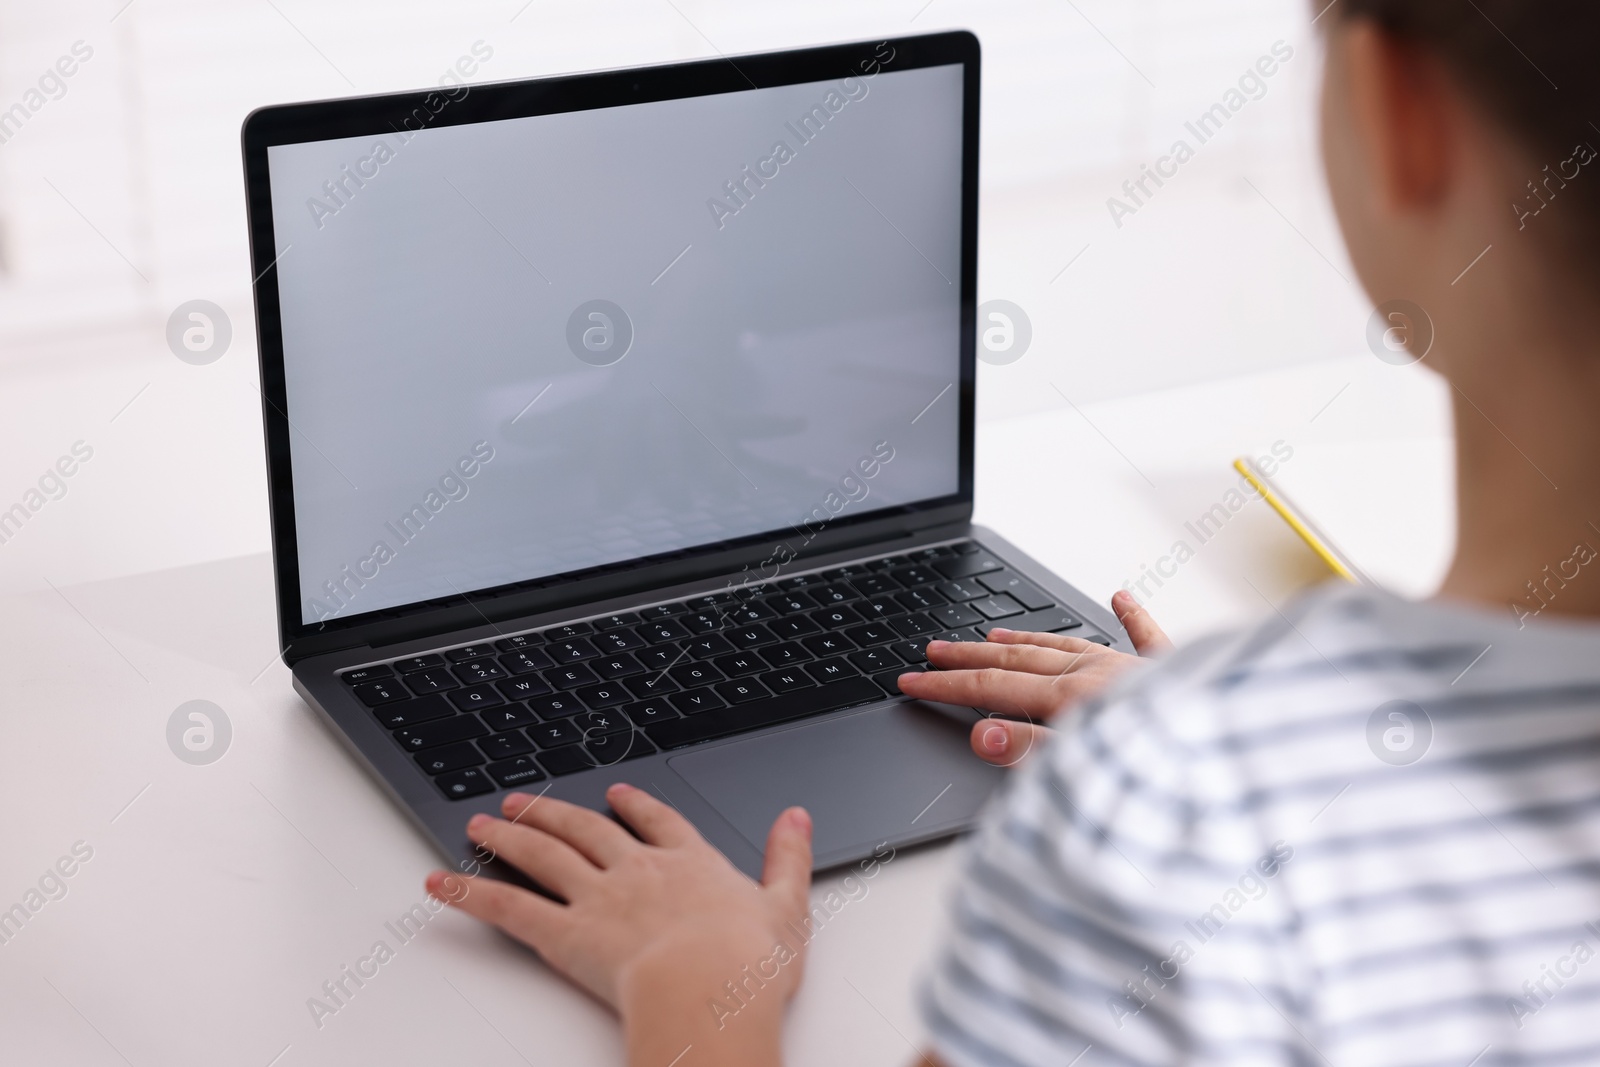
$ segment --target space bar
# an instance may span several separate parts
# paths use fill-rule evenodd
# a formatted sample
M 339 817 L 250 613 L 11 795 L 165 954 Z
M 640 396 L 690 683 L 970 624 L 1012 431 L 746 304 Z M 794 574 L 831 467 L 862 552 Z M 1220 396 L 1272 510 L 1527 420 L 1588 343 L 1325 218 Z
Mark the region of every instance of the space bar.
M 802 718 L 883 698 L 884 694 L 869 678 L 857 677 L 802 690 L 764 700 L 716 710 L 683 719 L 657 723 L 645 727 L 646 735 L 662 749 L 671 749 Z

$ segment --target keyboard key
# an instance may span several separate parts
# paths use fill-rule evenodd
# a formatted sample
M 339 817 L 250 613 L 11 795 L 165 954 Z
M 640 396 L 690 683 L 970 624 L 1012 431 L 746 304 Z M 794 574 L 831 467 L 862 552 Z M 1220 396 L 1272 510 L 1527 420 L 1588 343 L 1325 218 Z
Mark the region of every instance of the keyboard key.
M 713 659 L 712 663 L 728 677 L 737 677 L 758 673 L 768 669 L 767 664 L 752 653 L 738 653 Z
M 745 678 L 721 683 L 713 688 L 717 694 L 731 705 L 735 705 L 757 700 L 769 695 L 764 686 L 755 678 Z
M 1053 607 L 1055 603 L 1054 599 L 1015 573 L 1005 570 L 982 575 L 979 580 L 982 585 L 996 594 L 1007 593 L 1029 610 L 1040 610 Z
M 600 633 L 592 638 L 592 642 L 603 654 L 625 652 L 643 648 L 646 641 L 631 629 L 617 629 Z
M 859 594 L 846 582 L 838 582 L 805 591 L 824 607 L 830 607 L 857 599 Z
M 523 676 L 497 682 L 495 687 L 509 700 L 524 700 L 539 696 L 550 694 L 553 690 L 544 680 L 536 676 Z
M 547 722 L 552 720 L 574 715 L 586 710 L 578 699 L 565 694 L 559 694 L 551 696 L 539 697 L 528 701 L 528 706 Z
M 781 615 L 786 615 L 809 611 L 819 606 L 816 601 L 801 591 L 793 591 L 766 598 L 764 602 L 774 611 Z
M 544 639 L 549 642 L 564 642 L 594 633 L 594 627 L 586 622 L 579 622 L 550 628 L 542 632 Z
M 806 591 L 809 595 L 810 591 L 828 583 L 820 574 L 811 574 L 796 576 L 777 582 L 779 589 L 788 592 Z
M 978 612 L 967 606 L 960 604 L 953 604 L 931 610 L 928 615 L 943 626 L 949 628 L 958 628 L 972 625 L 983 621 L 983 616 Z
M 700 689 L 693 692 L 679 694 L 668 699 L 676 711 L 686 715 L 698 714 L 707 711 L 725 707 L 726 703 L 713 690 L 707 689 Z M 642 726 L 647 724 L 635 718 L 635 723 Z
M 767 644 L 775 643 L 777 639 L 775 635 L 763 625 L 756 624 L 742 627 L 728 632 L 726 636 L 733 645 L 742 650 L 748 650 Z
M 562 719 L 526 728 L 526 734 L 544 749 L 548 749 L 576 743 L 582 739 L 582 733 L 570 719 Z
M 415 758 L 420 767 L 429 775 L 438 775 L 446 772 L 479 765 L 485 762 L 484 758 L 471 742 L 458 742 L 418 754 Z
M 807 665 L 804 669 L 817 682 L 823 684 L 851 677 L 856 677 L 858 673 L 842 656 Z
M 585 664 L 577 664 L 569 666 L 556 668 L 544 673 L 543 677 L 550 685 L 560 690 L 570 690 L 599 681 L 599 676 Z
M 1088 633 L 1083 635 L 1083 639 L 1108 647 L 1110 647 L 1112 643 L 1111 639 L 1104 634 L 1096 633 Z
M 941 559 L 949 558 L 957 554 L 955 547 L 950 545 L 932 547 L 911 553 L 912 558 L 920 562 L 927 563 Z
M 501 787 L 507 788 L 516 787 L 544 780 L 547 776 L 531 756 L 520 756 L 515 758 L 489 764 L 485 769 Z
M 640 633 L 648 641 L 655 644 L 680 640 L 692 636 L 691 631 L 679 621 L 675 619 L 670 619 L 646 623 L 640 627 Z
M 622 712 L 636 725 L 641 727 L 652 723 L 679 718 L 679 712 L 675 706 L 664 700 L 655 699 L 641 702 L 625 707 Z M 682 695 L 671 700 L 682 700 Z M 717 706 L 721 706 L 720 700 Z
M 729 616 L 737 626 L 744 626 L 750 624 L 764 622 L 778 617 L 778 613 L 764 603 L 758 602 L 753 602 L 742 605 L 730 612 Z
M 585 638 L 578 638 L 553 644 L 549 647 L 549 653 L 556 662 L 562 664 L 578 662 L 597 657 L 600 652 Z
M 900 639 L 901 635 L 885 624 L 879 623 L 870 623 L 866 625 L 855 627 L 845 632 L 845 636 L 849 637 L 856 645 L 863 647 L 868 647 L 881 644 Z
M 551 667 L 555 662 L 544 649 L 530 648 L 500 656 L 498 661 L 510 674 L 522 674 Z
M 490 644 L 477 644 L 447 651 L 445 655 L 451 663 L 461 663 L 475 659 L 494 656 L 495 649 Z
M 438 695 L 430 695 L 407 701 L 383 705 L 373 710 L 379 721 L 388 729 L 398 729 L 454 716 L 457 710 Z
M 887 648 L 874 648 L 849 654 L 846 658 L 863 673 L 873 674 L 900 666 L 899 656 Z
M 648 622 L 664 620 L 683 613 L 688 610 L 687 605 L 681 604 L 661 604 L 642 609 L 639 613 L 640 617 Z
M 912 561 L 910 554 L 899 554 L 874 561 L 874 569 L 892 570 L 909 565 Z
M 905 637 L 912 637 L 935 632 L 942 628 L 941 624 L 935 622 L 926 615 L 918 613 L 902 616 L 890 620 L 890 626 Z
M 722 628 L 725 623 L 724 616 L 711 612 L 698 612 L 677 617 L 672 622 L 680 624 L 691 633 L 697 634 L 713 632 Z
M 624 734 L 599 735 L 586 739 L 582 746 L 597 765 L 606 766 L 652 754 L 656 751 L 655 747 L 642 733 L 630 731 Z
M 942 575 L 931 567 L 919 565 L 913 565 L 892 570 L 889 575 L 900 583 L 902 587 L 910 588 L 922 585 L 929 585 L 942 580 Z
M 894 598 L 886 597 L 869 598 L 852 606 L 866 618 L 870 620 L 876 620 L 885 619 L 902 613 L 906 610 Z
M 570 720 L 586 738 L 598 735 L 630 731 L 629 721 L 622 713 L 610 711 L 594 711 L 577 716 Z
M 989 630 L 997 626 L 1020 631 L 1043 632 L 1057 632 L 1076 628 L 1082 625 L 1082 621 L 1059 607 L 1045 610 L 1010 616 L 996 621 L 980 624 L 975 628 L 987 636 Z
M 733 651 L 734 647 L 726 638 L 720 635 L 703 635 L 686 642 L 684 646 L 691 658 L 699 660 Z
M 926 668 L 919 666 L 899 668 L 876 675 L 872 678 L 884 692 L 891 696 L 903 695 L 898 685 L 898 678 L 904 673 L 919 673 Z
M 443 669 L 431 669 L 404 675 L 403 682 L 412 692 L 421 695 L 457 688 L 461 685 L 449 672 Z
M 724 675 L 713 664 L 705 662 L 692 662 L 674 667 L 668 672 L 669 676 L 685 689 L 690 689 L 710 684 L 724 679 Z
M 859 578 L 852 582 L 855 588 L 868 597 L 875 597 L 888 595 L 901 590 L 903 586 L 888 575 L 882 574 L 875 574 L 868 577 Z
M 495 706 L 506 702 L 504 697 L 491 685 L 481 685 L 470 688 L 453 691 L 447 694 L 447 698 L 452 705 L 463 711 L 470 711 Z
M 448 798 L 455 799 L 463 799 L 495 791 L 495 786 L 483 769 L 477 767 L 447 773 L 436 778 L 435 782 Z
M 598 765 L 581 745 L 575 744 L 540 753 L 536 759 L 552 775 L 561 776 L 591 769 Z
M 407 673 L 435 668 L 444 666 L 444 658 L 437 654 L 428 654 L 419 656 L 405 658 L 395 661 L 393 666 L 403 674 Z
M 394 736 L 406 750 L 418 751 L 487 735 L 488 729 L 473 715 L 458 715 L 453 717 L 423 724 L 412 728 L 397 730 Z
M 867 678 L 855 677 L 841 681 L 746 704 L 652 725 L 644 729 L 648 737 L 664 750 L 679 747 L 882 699 L 882 691 Z
M 899 641 L 884 647 L 891 651 L 905 662 L 914 665 L 921 665 L 927 662 L 926 651 L 927 639 Z
M 659 672 L 686 661 L 691 657 L 684 650 L 675 644 L 649 648 L 636 653 L 636 657 L 648 672 Z
M 376 707 L 384 704 L 410 699 L 412 695 L 396 678 L 388 678 L 356 685 L 352 691 L 368 707 Z
M 922 588 L 896 594 L 895 599 L 909 610 L 914 611 L 927 611 L 945 604 L 944 598 L 931 588 Z
M 954 602 L 960 603 L 988 596 L 990 591 L 974 580 L 945 581 L 934 587 L 945 598 Z
M 394 674 L 393 668 L 382 664 L 350 670 L 341 674 L 339 678 L 349 685 L 354 685 L 381 680 L 391 679 Z
M 989 553 L 980 550 L 971 554 L 961 555 L 953 559 L 942 560 L 933 564 L 933 569 L 946 578 L 955 579 L 967 578 L 1002 569 L 1002 564 Z
M 596 629 L 601 632 L 613 630 L 632 625 L 640 621 L 639 616 L 633 613 L 618 613 L 591 620 Z
M 644 669 L 637 659 L 627 653 L 618 655 L 607 656 L 593 662 L 589 665 L 599 677 L 609 680 L 613 680 L 641 673 Z
M 509 673 L 492 659 L 478 659 L 455 665 L 451 671 L 465 684 L 470 685 L 475 683 L 495 680 L 507 677 Z
M 760 681 L 774 693 L 780 694 L 811 687 L 815 684 L 810 676 L 800 669 L 796 669 L 774 671 L 760 676 Z
M 578 690 L 576 694 L 589 708 L 599 710 L 616 707 L 633 701 L 634 697 L 618 683 L 604 683 L 599 685 L 589 686 Z
M 871 573 L 866 564 L 843 566 L 822 572 L 822 577 L 830 582 L 842 580 L 850 580 L 867 575 Z
M 853 650 L 858 646 L 842 634 L 823 634 L 803 639 L 800 643 L 817 657 L 826 657 L 838 655 L 844 652 Z
M 502 760 L 529 753 L 534 750 L 535 745 L 519 731 L 492 735 L 478 740 L 477 745 L 490 760 Z
M 814 658 L 805 648 L 797 643 L 789 643 L 762 649 L 758 655 L 774 668 L 784 668 L 798 665 Z
M 1023 614 L 1024 608 L 1008 595 L 1001 594 L 975 600 L 970 602 L 970 606 L 980 612 L 989 619 L 994 620 Z
M 539 720 L 529 708 L 521 704 L 510 704 L 484 710 L 480 716 L 492 731 L 501 732 L 512 729 L 536 725 Z
M 863 621 L 861 616 L 848 606 L 833 606 L 813 613 L 808 616 L 825 630 L 834 630 Z
M 542 644 L 544 639 L 540 634 L 531 633 L 500 639 L 494 642 L 495 648 L 502 652 L 512 652 L 526 649 Z
M 624 683 L 632 694 L 639 699 L 646 699 L 679 691 L 680 687 L 672 678 L 662 672 L 652 675 L 633 678 Z

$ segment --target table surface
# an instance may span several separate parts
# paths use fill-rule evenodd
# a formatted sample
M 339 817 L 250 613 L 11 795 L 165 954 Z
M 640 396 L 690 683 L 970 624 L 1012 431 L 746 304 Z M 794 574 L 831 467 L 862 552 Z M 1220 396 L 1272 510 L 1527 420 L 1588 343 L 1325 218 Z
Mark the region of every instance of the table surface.
M 270 559 L 257 555 L 4 596 L 0 644 L 12 695 L 5 707 L 0 800 L 10 812 L 0 864 L 0 910 L 25 901 L 57 858 L 88 846 L 93 854 L 0 950 L 0 1026 L 10 1063 L 255 1065 L 442 1062 L 600 1064 L 621 1061 L 620 1033 L 608 1012 L 555 977 L 525 949 L 455 913 L 440 914 L 403 944 L 388 926 L 421 901 L 432 852 L 289 687 L 288 670 L 275 661 Z M 1426 593 L 1450 553 L 1451 475 L 1445 397 L 1429 375 L 1361 357 L 981 425 L 977 516 L 1102 601 L 1184 537 L 1184 522 L 1204 512 L 1234 484 L 1228 461 L 1284 441 L 1294 450 L 1283 481 L 1367 570 L 1403 592 Z M 790 1064 L 903 1063 L 921 1041 L 914 1005 L 917 975 L 935 946 L 958 844 L 902 852 L 817 937 L 786 1036 Z M 1323 572 L 1264 505 L 1254 500 L 1150 597 L 1150 607 L 1179 639 L 1260 616 Z M 206 767 L 182 763 L 166 748 L 166 721 L 180 703 L 203 698 L 225 709 L 234 733 L 224 758 Z M 315 1021 L 307 1001 L 381 940 L 395 953 L 334 1015 Z M 105 537 L 137 536 L 138 510 L 99 515 Z M 839 885 L 823 877 L 816 897 Z

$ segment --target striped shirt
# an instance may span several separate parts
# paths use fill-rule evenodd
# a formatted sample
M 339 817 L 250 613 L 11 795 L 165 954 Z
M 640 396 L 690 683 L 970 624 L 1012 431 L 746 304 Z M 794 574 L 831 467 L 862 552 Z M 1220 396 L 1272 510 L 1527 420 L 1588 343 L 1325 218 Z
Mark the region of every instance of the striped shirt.
M 1055 739 L 1008 780 L 966 850 L 943 948 L 920 997 L 933 1048 L 951 1067 L 1201 1064 L 1428 1065 L 1443 1067 L 1600 1063 L 1600 624 L 1536 621 L 1521 629 L 1510 612 L 1406 601 L 1369 589 L 1321 588 L 1255 630 L 1189 646 L 1075 712 Z

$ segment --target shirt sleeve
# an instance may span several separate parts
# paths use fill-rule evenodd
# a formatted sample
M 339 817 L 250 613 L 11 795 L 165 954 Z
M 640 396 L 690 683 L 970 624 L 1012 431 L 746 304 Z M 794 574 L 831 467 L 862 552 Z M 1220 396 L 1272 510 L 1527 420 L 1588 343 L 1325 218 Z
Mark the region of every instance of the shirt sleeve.
M 1009 780 L 966 849 L 942 946 L 919 1000 L 933 1049 L 951 1067 L 1063 1067 L 1081 1064 L 1303 1063 L 1304 1050 L 1271 998 L 1287 998 L 1275 960 L 1287 921 L 1268 899 L 1234 911 L 1207 912 L 1246 875 L 1263 884 L 1271 850 L 1249 818 L 1238 817 L 1228 800 L 1238 789 L 1196 737 L 1210 717 L 1191 687 L 1174 686 L 1163 669 L 1103 703 L 1088 705 Z M 1186 715 L 1194 726 L 1178 737 L 1165 724 Z

